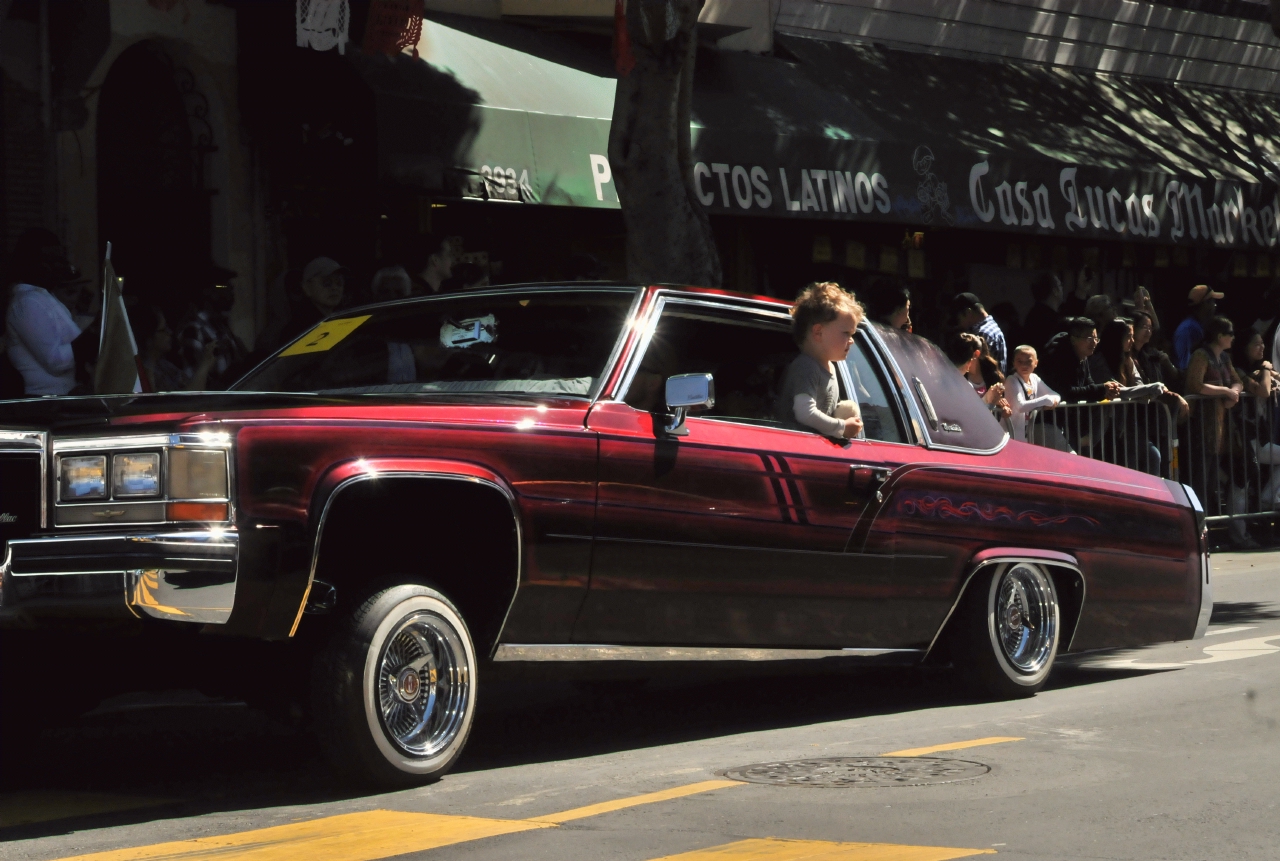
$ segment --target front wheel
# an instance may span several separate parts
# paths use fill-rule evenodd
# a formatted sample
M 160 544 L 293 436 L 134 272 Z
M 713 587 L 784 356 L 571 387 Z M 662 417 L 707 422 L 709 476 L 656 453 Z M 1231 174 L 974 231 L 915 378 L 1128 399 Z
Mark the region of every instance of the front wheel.
M 352 616 L 317 659 L 314 686 L 317 729 L 329 760 L 343 772 L 382 786 L 401 786 L 425 783 L 441 778 L 460 756 L 474 719 L 477 686 L 475 650 L 468 628 L 455 607 L 442 594 L 422 586 L 402 585 L 379 592 L 367 600 Z
M 1026 562 L 997 564 L 988 578 L 978 574 L 967 590 L 960 616 L 957 642 L 962 672 L 981 692 L 1004 699 L 1032 696 L 1044 686 L 1052 668 L 1059 647 L 1060 623 L 1059 604 L 1053 580 L 1042 565 Z

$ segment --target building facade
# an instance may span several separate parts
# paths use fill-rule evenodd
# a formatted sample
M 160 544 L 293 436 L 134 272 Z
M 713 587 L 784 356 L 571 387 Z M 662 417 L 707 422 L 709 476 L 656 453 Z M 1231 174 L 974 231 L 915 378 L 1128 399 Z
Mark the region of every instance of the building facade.
M 370 47 L 370 22 L 406 4 L 373 0 L 0 0 L 0 179 L 0 235 L 6 252 L 26 226 L 54 228 L 82 270 L 96 273 L 108 240 L 129 293 L 180 313 L 212 266 L 235 271 L 233 325 L 246 344 L 266 345 L 306 260 L 323 253 L 352 268 L 352 301 L 380 265 L 402 264 L 416 274 L 446 239 L 472 274 L 494 282 L 623 275 L 622 225 L 606 153 L 614 89 L 613 0 L 427 0 L 409 38 Z M 1176 315 L 1183 286 L 1210 280 L 1246 311 L 1280 267 L 1276 85 L 1280 51 L 1263 2 L 1231 0 L 708 0 L 701 17 L 694 109 L 695 180 L 716 232 L 729 288 L 786 296 L 815 277 L 836 277 L 855 287 L 884 274 L 914 284 L 921 322 L 941 314 L 946 295 L 964 288 L 1024 312 L 1031 280 L 1044 271 L 1057 272 L 1070 291 L 1087 278 L 1120 301 L 1145 285 Z M 307 9 L 342 21 L 323 37 L 302 32 Z

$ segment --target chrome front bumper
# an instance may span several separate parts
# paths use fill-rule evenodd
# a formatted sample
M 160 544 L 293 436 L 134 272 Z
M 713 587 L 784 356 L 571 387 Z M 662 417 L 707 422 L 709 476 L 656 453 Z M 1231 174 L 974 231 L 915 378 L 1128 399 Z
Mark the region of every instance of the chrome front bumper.
M 91 616 L 123 608 L 135 616 L 220 625 L 228 621 L 234 604 L 240 539 L 235 530 L 207 529 L 123 534 L 58 535 L 10 541 L 0 573 L 3 577 L 0 618 L 26 614 Z

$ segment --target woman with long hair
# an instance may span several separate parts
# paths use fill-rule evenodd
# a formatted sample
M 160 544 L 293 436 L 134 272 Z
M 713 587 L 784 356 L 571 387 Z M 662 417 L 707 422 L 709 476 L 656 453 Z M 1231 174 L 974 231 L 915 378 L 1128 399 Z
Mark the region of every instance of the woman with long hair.
M 1234 324 L 1227 317 L 1215 316 L 1204 325 L 1204 340 L 1191 356 L 1186 375 L 1186 393 L 1191 396 L 1199 396 L 1193 408 L 1190 438 L 1193 457 L 1191 480 L 1210 513 L 1244 513 L 1247 506 L 1247 455 L 1242 435 L 1230 433 L 1234 423 L 1228 423 L 1228 414 L 1238 406 L 1244 388 L 1230 355 L 1235 336 Z M 1259 546 L 1248 535 L 1243 521 L 1233 520 L 1230 533 L 1233 544 L 1244 549 Z M 1230 485 L 1230 504 L 1226 507 L 1218 498 L 1224 484 Z
M 1097 352 L 1107 364 L 1108 378 L 1119 382 L 1122 387 L 1126 388 L 1141 384 L 1134 360 L 1131 354 L 1134 342 L 1133 326 L 1130 321 L 1124 318 L 1117 318 L 1109 322 L 1102 328 L 1099 346 Z

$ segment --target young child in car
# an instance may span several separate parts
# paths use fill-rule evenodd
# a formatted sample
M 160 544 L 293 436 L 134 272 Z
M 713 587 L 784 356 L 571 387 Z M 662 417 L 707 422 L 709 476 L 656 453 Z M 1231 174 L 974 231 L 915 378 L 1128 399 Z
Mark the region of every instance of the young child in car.
M 854 297 L 832 282 L 812 283 L 800 293 L 791 311 L 793 319 L 792 334 L 801 352 L 787 368 L 775 406 L 775 418 L 787 426 L 814 431 L 831 437 L 854 438 L 861 434 L 863 425 L 857 404 L 852 401 L 840 401 L 834 363 L 845 359 L 852 345 L 855 333 L 864 316 L 863 308 Z

